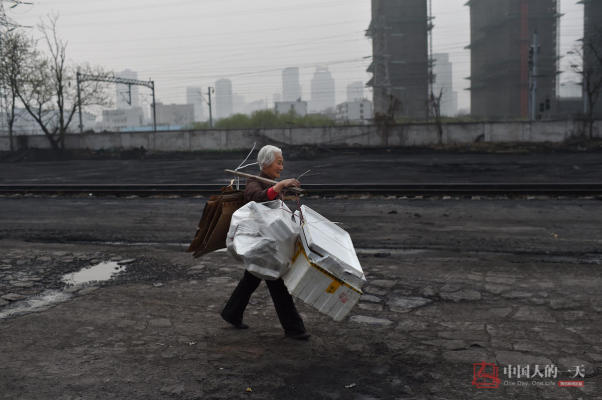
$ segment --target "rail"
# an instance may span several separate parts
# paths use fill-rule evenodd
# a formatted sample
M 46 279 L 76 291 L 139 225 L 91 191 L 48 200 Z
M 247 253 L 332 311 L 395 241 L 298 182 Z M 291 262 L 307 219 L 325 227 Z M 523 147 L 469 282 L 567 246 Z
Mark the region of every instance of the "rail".
M 305 196 L 362 195 L 428 196 L 476 196 L 480 195 L 489 196 L 503 195 L 520 196 L 536 195 L 549 196 L 602 196 L 602 183 L 384 183 L 380 184 L 303 184 Z M 224 185 L 220 184 L 0 184 L 0 194 L 66 195 L 89 194 L 97 196 L 110 195 L 124 196 L 129 195 L 145 196 L 160 195 L 171 195 L 188 196 L 217 194 Z

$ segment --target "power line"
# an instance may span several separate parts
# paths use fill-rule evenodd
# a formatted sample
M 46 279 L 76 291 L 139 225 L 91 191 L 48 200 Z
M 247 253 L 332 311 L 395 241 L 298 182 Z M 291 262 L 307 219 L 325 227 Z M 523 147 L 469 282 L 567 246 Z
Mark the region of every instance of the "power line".
M 247 30 L 231 32 L 215 32 L 211 34 L 211 39 L 220 38 L 225 38 L 232 37 L 237 38 L 242 35 L 246 36 L 251 33 L 284 32 L 290 32 L 296 29 L 301 29 L 305 30 L 322 27 L 330 27 L 350 24 L 352 23 L 363 22 L 366 20 L 363 19 L 359 20 L 352 20 L 340 21 L 336 23 L 331 22 L 322 24 L 307 24 L 274 28 L 270 28 Z M 168 36 L 164 35 L 158 36 L 139 36 L 133 39 L 123 38 L 120 39 L 119 43 L 133 42 L 161 40 L 170 40 L 196 37 L 190 34 L 186 34 L 184 35 L 176 35 Z M 95 41 L 92 43 L 99 44 L 105 43 L 112 45 L 116 44 L 114 40 L 100 41 Z M 77 43 L 90 45 L 90 40 L 84 41 L 70 41 L 70 43 Z
M 296 7 L 280 8 L 276 8 L 272 7 L 264 9 L 260 9 L 254 8 L 250 10 L 243 10 L 236 12 L 228 11 L 228 12 L 215 15 L 203 15 L 203 18 L 210 18 L 211 20 L 222 19 L 226 19 L 239 16 L 243 16 L 247 17 L 251 15 L 258 14 L 264 15 L 277 14 L 284 12 L 288 12 L 301 9 L 306 10 L 314 8 L 325 8 L 324 5 L 328 6 L 334 4 L 348 4 L 349 0 L 342 0 L 328 1 L 322 0 L 314 3 L 305 3 Z M 198 20 L 199 16 L 194 13 L 188 12 L 184 14 L 172 17 L 167 17 L 163 15 L 146 19 L 133 19 L 131 15 L 127 15 L 127 18 L 123 20 L 96 20 L 92 22 L 66 24 L 62 27 L 79 27 L 83 26 L 88 27 L 96 25 L 101 26 L 130 25 L 151 22 L 169 22 L 176 21 L 181 22 L 184 20 Z M 69 13 L 63 14 L 68 17 L 80 17 L 83 15 L 96 15 L 91 12 L 89 13 L 83 13 L 79 14 Z M 167 2 L 166 8 L 172 9 Z M 197 0 L 194 4 L 200 4 Z M 121 13 L 120 9 L 116 10 Z
M 365 42 L 368 40 L 357 32 L 350 33 L 352 34 L 347 33 L 325 37 L 317 37 L 309 38 L 297 41 L 283 41 L 265 44 L 265 43 L 258 44 L 254 41 L 249 45 L 237 43 L 234 49 L 229 48 L 224 45 L 207 45 L 197 46 L 189 44 L 183 44 L 175 46 L 170 46 L 169 53 L 161 52 L 161 54 L 174 54 L 170 51 L 184 55 L 190 55 L 190 51 L 192 47 L 200 47 L 204 54 L 213 49 L 225 51 L 228 50 L 228 54 L 244 54 L 260 50 L 271 51 L 272 49 L 287 48 L 294 48 L 298 50 L 308 49 L 322 47 L 330 45 L 345 43 Z M 139 53 L 147 53 L 152 50 L 156 53 L 156 46 L 143 47 L 135 45 L 129 52 L 134 54 Z M 106 46 L 107 49 L 111 48 L 115 50 L 115 46 Z M 156 57 L 155 53 L 150 55 Z

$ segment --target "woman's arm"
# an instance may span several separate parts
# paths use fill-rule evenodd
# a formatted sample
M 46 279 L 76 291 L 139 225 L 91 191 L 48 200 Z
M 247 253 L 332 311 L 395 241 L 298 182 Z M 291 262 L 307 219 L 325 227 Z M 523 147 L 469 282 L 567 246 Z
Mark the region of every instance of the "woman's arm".
M 273 200 L 278 197 L 279 193 L 286 187 L 294 186 L 298 187 L 301 184 L 295 179 L 286 179 L 269 188 L 264 189 L 261 183 L 257 181 L 253 180 L 247 181 L 245 189 L 244 196 L 246 202 L 252 201 L 259 202 L 263 202 Z

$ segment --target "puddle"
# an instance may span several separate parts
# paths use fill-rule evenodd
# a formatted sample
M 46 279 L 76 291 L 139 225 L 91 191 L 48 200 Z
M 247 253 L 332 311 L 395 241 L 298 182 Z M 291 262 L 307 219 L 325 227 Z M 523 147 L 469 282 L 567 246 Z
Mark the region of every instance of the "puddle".
M 118 264 L 120 263 L 108 261 L 110 262 L 104 262 L 90 267 L 84 268 L 77 272 L 67 274 L 63 276 L 62 281 L 71 286 L 82 286 L 90 283 L 109 280 L 114 275 L 125 270 L 127 266 Z
M 26 313 L 43 311 L 56 304 L 66 301 L 72 297 L 72 295 L 63 291 L 53 290 L 49 290 L 28 299 L 15 302 L 3 308 L 0 312 L 0 319 L 4 319 L 13 316 Z
M 110 280 L 114 275 L 125 270 L 127 265 L 119 265 L 119 262 L 113 262 L 109 261 L 100 263 L 63 276 L 62 280 L 70 290 L 48 290 L 24 300 L 14 302 L 0 309 L 0 320 L 14 316 L 27 313 L 44 311 L 55 305 L 66 301 L 73 297 L 74 292 L 93 283 Z

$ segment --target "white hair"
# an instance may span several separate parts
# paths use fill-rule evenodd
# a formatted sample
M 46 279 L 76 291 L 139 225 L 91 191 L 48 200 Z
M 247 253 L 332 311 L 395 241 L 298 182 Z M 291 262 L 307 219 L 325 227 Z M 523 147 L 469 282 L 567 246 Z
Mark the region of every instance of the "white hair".
M 276 146 L 270 145 L 265 145 L 259 150 L 257 160 L 261 171 L 263 167 L 271 165 L 274 161 L 276 157 L 275 156 L 276 153 L 282 154 L 282 150 Z

